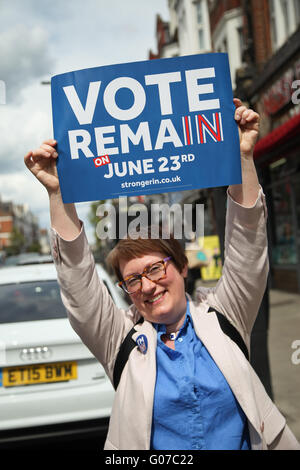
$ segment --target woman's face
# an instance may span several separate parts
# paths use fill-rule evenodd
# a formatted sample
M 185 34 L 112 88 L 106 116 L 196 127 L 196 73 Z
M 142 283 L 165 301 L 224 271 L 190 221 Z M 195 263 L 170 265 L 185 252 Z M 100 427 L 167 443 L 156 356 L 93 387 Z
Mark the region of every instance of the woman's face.
M 166 262 L 166 277 L 158 281 L 154 282 L 149 280 L 145 277 L 142 278 L 142 289 L 136 293 L 130 294 L 130 298 L 144 318 L 151 322 L 175 326 L 183 320 L 186 312 L 186 303 L 184 279 L 187 275 L 187 265 L 180 274 L 171 260 Z M 128 260 L 121 260 L 120 265 L 120 269 L 123 279 L 133 274 L 141 274 L 144 270 L 148 266 L 167 257 L 164 253 L 155 252 L 151 254 L 147 254 L 141 257 Z

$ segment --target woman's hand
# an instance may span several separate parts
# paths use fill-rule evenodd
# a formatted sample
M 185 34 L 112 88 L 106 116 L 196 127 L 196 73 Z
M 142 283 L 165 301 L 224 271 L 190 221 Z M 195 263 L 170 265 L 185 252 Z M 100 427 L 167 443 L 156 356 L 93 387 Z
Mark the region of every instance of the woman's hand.
M 258 136 L 259 128 L 259 115 L 252 110 L 245 107 L 239 99 L 235 98 L 234 103 L 236 107 L 235 115 L 235 119 L 238 123 L 240 142 L 242 180 L 242 184 L 232 185 L 229 188 L 229 193 L 234 200 L 245 207 L 252 207 L 255 203 L 257 199 L 260 187 L 259 183 L 253 158 L 253 151 Z
M 49 195 L 50 209 L 51 225 L 61 237 L 67 240 L 72 240 L 77 237 L 81 229 L 81 225 L 77 215 L 75 205 L 71 203 L 67 204 L 63 204 L 60 188 L 56 165 L 57 153 L 55 147 L 57 143 L 55 140 L 51 139 L 46 141 L 36 150 L 28 152 L 24 159 L 25 164 L 38 180 L 44 185 L 47 190 Z
M 239 130 L 241 156 L 245 158 L 252 157 L 255 144 L 258 136 L 259 128 L 259 122 L 260 118 L 258 114 L 252 110 L 245 107 L 242 103 L 240 99 L 234 98 L 234 103 L 236 107 L 235 116 L 235 120 L 237 121 Z
M 28 168 L 40 182 L 44 185 L 47 190 L 49 194 L 54 193 L 60 192 L 59 182 L 56 165 L 56 160 L 58 155 L 55 148 L 56 144 L 56 140 L 51 139 L 44 142 L 38 149 L 29 152 L 25 155 L 24 160 L 25 163 Z

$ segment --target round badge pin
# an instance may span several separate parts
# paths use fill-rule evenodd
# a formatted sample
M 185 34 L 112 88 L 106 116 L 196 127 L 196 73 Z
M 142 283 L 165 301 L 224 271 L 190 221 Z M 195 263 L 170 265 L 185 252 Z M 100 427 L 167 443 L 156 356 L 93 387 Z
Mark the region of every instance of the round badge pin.
M 147 337 L 143 334 L 137 337 L 136 341 L 138 348 L 139 349 L 141 353 L 146 354 L 148 347 L 148 342 Z

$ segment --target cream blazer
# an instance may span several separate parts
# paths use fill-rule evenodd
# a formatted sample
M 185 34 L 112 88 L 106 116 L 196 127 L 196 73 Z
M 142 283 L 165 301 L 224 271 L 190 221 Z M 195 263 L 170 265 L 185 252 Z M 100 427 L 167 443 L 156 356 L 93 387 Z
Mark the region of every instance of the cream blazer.
M 195 331 L 224 375 L 248 420 L 252 449 L 300 449 L 300 446 L 288 427 L 285 419 L 268 396 L 261 382 L 237 345 L 221 331 L 215 312 L 207 313 L 210 306 L 223 313 L 239 331 L 249 349 L 251 332 L 266 285 L 268 270 L 268 258 L 266 228 L 267 215 L 264 195 L 261 189 L 254 207 L 246 208 L 238 204 L 228 196 L 226 223 L 225 260 L 222 276 L 214 289 L 201 288 L 198 294 L 200 301 L 196 304 L 190 301 L 190 309 Z M 103 283 L 98 278 L 94 260 L 82 226 L 81 234 L 73 241 L 65 241 L 53 229 L 51 235 L 51 245 L 53 258 L 56 265 L 63 303 L 66 307 L 71 325 L 86 345 L 103 366 L 112 382 L 114 364 L 120 345 L 128 332 L 141 316 L 133 305 L 125 311 L 116 307 Z M 143 355 L 137 347 L 132 351 L 125 367 L 114 399 L 105 449 L 110 450 L 145 450 L 150 448 L 153 402 L 156 377 L 156 332 L 151 322 L 145 321 L 137 326 L 133 339 L 142 334 L 146 335 L 148 342 L 147 352 Z

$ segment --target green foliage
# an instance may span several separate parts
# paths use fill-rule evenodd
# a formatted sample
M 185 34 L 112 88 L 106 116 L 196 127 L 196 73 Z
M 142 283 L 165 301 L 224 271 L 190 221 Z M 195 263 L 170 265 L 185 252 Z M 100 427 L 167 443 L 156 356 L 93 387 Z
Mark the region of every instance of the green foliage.
M 5 248 L 6 254 L 9 255 L 15 255 L 20 254 L 23 250 L 24 252 L 25 244 L 25 238 L 23 234 L 17 227 L 13 227 L 11 234 L 10 240 L 11 240 L 10 246 L 6 247 Z
M 32 245 L 29 245 L 26 249 L 27 252 L 35 252 L 40 253 L 41 251 L 41 246 L 39 242 L 37 241 L 35 241 L 30 244 Z

